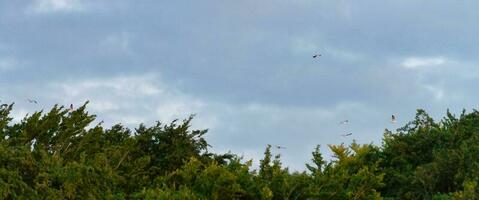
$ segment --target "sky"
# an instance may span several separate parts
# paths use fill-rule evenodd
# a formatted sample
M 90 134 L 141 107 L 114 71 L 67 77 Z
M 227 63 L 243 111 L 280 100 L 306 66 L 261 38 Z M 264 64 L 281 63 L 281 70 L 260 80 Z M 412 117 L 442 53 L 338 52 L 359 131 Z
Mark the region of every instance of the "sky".
M 0 0 L 0 100 L 4 103 L 15 102 L 13 115 L 17 121 L 34 111 L 51 109 L 53 105 L 80 105 L 90 100 L 87 110 L 108 126 L 119 123 L 131 128 L 137 127 L 141 122 L 151 126 L 157 121 L 168 123 L 175 119 L 183 119 L 194 113 L 193 128 L 209 130 L 205 137 L 211 146 L 210 150 L 217 153 L 233 152 L 257 163 L 262 157 L 267 144 L 285 146 L 287 149 L 273 149 L 273 153 L 281 154 L 283 164 L 293 170 L 305 170 L 304 164 L 310 161 L 315 146 L 319 144 L 326 159 L 331 157 L 327 144 L 371 143 L 381 145 L 384 129 L 395 130 L 414 118 L 416 109 L 422 108 L 439 121 L 449 109 L 458 115 L 463 109 L 470 111 L 477 107 L 479 79 L 479 27 L 477 23 L 479 2 L 470 0 L 460 1 L 405 0 L 401 1 L 377 0 L 354 1 L 350 0 L 244 0 L 240 1 L 208 0 L 203 1 L 129 0 Z M 391 114 L 397 115 L 397 124 L 390 123 Z M 342 120 L 350 120 L 348 125 L 338 125 Z M 29 103 L 26 99 L 36 99 L 38 104 Z M 322 54 L 320 58 L 312 59 L 313 54 Z M 341 137 L 346 133 L 353 133 L 347 137 Z

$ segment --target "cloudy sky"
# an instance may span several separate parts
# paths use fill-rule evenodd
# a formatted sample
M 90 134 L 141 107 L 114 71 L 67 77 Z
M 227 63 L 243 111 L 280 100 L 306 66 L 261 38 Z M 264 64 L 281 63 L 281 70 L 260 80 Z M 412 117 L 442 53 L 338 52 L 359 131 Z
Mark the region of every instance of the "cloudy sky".
M 413 118 L 416 108 L 424 108 L 438 120 L 448 109 L 457 114 L 463 109 L 477 109 L 479 68 L 478 1 L 453 1 L 405 0 L 401 1 L 303 0 L 248 0 L 236 1 L 214 0 L 198 1 L 128 0 L 0 0 L 0 101 L 15 102 L 14 115 L 17 120 L 36 110 L 49 109 L 55 104 L 78 105 L 90 99 L 89 111 L 108 124 L 121 123 L 132 128 L 141 123 L 152 124 L 157 120 L 165 122 L 195 114 L 194 128 L 209 128 L 207 136 L 214 152 L 223 153 L 229 151 L 254 159 L 256 164 L 267 144 L 287 146 L 285 150 L 273 150 L 282 154 L 283 163 L 296 170 L 304 169 L 304 163 L 309 161 L 314 145 L 321 144 L 324 155 L 330 155 L 326 144 L 350 143 L 354 139 L 361 143 L 380 144 L 384 129 L 395 129 Z M 399 117 L 395 126 L 389 122 L 392 113 Z M 27 98 L 38 99 L 39 105 L 27 103 Z M 350 125 L 340 127 L 339 122 L 348 118 Z M 352 136 L 345 138 L 339 135 L 352 131 Z M 324 55 L 318 59 L 311 58 L 316 52 Z

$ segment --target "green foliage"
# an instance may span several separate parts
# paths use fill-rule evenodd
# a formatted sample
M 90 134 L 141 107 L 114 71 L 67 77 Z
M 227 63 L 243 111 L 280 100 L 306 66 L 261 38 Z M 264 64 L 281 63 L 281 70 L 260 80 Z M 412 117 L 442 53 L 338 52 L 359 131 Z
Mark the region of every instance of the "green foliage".
M 440 122 L 436 123 L 422 110 L 418 110 L 415 120 L 411 122 L 399 130 L 397 134 L 386 133 L 384 141 L 382 155 L 385 161 L 382 165 L 384 172 L 386 173 L 385 180 L 387 186 L 382 191 L 385 196 L 396 197 L 402 199 L 431 199 L 446 198 L 446 196 L 440 194 L 450 194 L 455 193 L 454 198 L 462 199 L 461 192 L 466 186 L 462 183 L 471 178 L 478 177 L 479 143 L 477 132 L 479 127 L 479 113 L 475 111 L 469 114 L 462 113 L 458 119 L 448 112 L 446 117 Z
M 233 154 L 215 154 L 208 151 L 209 146 L 203 137 L 207 130 L 190 130 L 192 116 L 180 122 L 176 120 L 168 124 L 157 123 L 150 127 L 143 125 L 131 130 L 119 124 L 106 129 L 100 124 L 93 125 L 95 117 L 86 111 L 87 103 L 71 113 L 63 107 L 55 106 L 48 112 L 36 112 L 15 123 L 10 116 L 13 105 L 0 105 L 0 199 L 218 199 L 263 199 L 274 200 L 297 199 L 390 199 L 432 199 L 436 200 L 455 199 L 479 199 L 479 112 L 463 113 L 457 117 L 448 112 L 440 122 L 436 122 L 422 110 L 418 110 L 416 118 L 395 132 L 386 129 L 382 146 L 353 144 L 327 145 L 333 154 L 333 159 L 325 161 L 318 145 L 312 153 L 312 163 L 306 165 L 306 172 L 291 172 L 281 164 L 281 155 L 272 155 L 270 144 L 266 148 L 258 169 L 254 170 L 251 159 L 246 161 Z

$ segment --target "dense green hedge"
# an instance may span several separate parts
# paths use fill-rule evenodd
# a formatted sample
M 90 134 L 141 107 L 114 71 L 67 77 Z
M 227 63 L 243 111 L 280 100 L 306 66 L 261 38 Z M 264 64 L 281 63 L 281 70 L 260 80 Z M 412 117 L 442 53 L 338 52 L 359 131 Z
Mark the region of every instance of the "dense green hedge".
M 479 159 L 479 112 L 475 111 L 456 117 L 449 113 L 441 122 L 434 122 L 423 110 L 418 110 L 416 118 L 396 132 L 385 131 L 382 147 L 370 144 L 328 145 L 336 157 L 331 161 L 324 161 L 318 147 L 312 152 L 312 164 L 306 166 L 308 170 L 304 172 L 291 172 L 281 164 L 279 155 L 272 155 L 268 145 L 258 170 L 252 170 L 250 161 L 246 161 L 233 154 L 218 155 L 208 152 L 209 144 L 202 138 L 206 130 L 190 130 L 191 118 L 166 124 L 158 123 L 151 127 L 140 126 L 133 131 L 118 124 L 109 128 L 91 124 L 96 117 L 85 112 L 86 104 L 71 113 L 62 107 L 55 106 L 48 112 L 37 112 L 26 117 L 20 122 L 14 123 L 9 115 L 13 105 L 3 105 L 0 109 L 0 192 L 0 199 L 194 199 L 389 199 L 478 199 Z

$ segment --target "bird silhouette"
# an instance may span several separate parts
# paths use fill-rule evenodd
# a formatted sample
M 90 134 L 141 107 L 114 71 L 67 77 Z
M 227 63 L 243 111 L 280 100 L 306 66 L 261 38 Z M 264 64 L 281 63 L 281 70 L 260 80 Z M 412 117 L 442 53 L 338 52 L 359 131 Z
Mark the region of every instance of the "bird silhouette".
M 26 100 L 30 103 L 34 103 L 37 104 L 39 103 L 35 100 L 29 99 Z
M 352 135 L 352 133 L 346 133 L 348 134 L 343 134 L 340 136 L 346 137 Z
M 277 149 L 285 149 L 287 148 L 279 145 L 275 145 Z
M 312 58 L 317 58 L 323 55 L 319 54 L 316 54 L 312 56 L 314 57 Z
M 396 123 L 396 119 L 395 115 L 392 115 L 391 118 L 391 123 Z
M 69 110 L 69 112 L 73 112 L 74 108 L 73 109 L 73 104 L 71 104 Z

